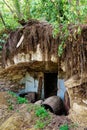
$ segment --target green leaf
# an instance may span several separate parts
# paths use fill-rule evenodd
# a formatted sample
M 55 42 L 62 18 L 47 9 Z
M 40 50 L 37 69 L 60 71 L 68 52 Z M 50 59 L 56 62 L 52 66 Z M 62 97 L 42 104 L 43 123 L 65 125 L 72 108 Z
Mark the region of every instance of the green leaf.
M 65 125 L 61 125 L 59 129 L 60 130 L 69 130 L 69 128 L 67 124 L 63 124 Z

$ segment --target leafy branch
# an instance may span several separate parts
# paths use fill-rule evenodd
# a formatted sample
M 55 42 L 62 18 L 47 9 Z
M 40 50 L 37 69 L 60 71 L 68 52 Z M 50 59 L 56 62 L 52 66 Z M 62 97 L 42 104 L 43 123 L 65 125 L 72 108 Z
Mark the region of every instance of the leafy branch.
M 13 15 L 14 12 L 8 3 L 4 0 L 3 1 L 10 10 L 12 13 Z
M 0 17 L 5 28 L 6 28 L 6 24 L 2 15 L 1 10 L 0 13 Z

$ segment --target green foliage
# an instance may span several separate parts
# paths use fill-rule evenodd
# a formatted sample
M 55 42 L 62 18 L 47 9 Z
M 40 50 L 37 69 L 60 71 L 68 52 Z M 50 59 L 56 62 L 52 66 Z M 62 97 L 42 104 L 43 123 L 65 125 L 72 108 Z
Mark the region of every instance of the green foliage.
M 58 56 L 60 57 L 62 55 L 63 51 L 64 42 L 62 41 L 63 42 L 59 45 L 58 52 Z
M 21 11 L 20 6 L 21 4 L 19 0 L 13 0 L 13 4 L 15 8 L 15 9 L 18 19 L 21 19 Z
M 59 130 L 68 130 L 72 128 L 73 128 L 73 129 L 78 127 L 78 124 L 77 123 L 73 123 L 69 125 L 68 124 L 64 124 L 59 127 Z
M 42 129 L 46 126 L 45 122 L 40 121 L 42 120 L 37 120 L 36 123 L 35 128 L 40 129 Z
M 38 117 L 43 118 L 45 118 L 49 115 L 46 109 L 45 108 L 38 105 L 36 105 L 30 104 L 28 108 L 28 110 L 29 112 L 34 111 L 35 111 L 35 115 Z
M 39 116 L 39 118 L 36 122 L 35 128 L 40 128 L 41 129 L 45 127 L 50 121 L 50 117 L 48 113 L 45 109 L 44 107 L 40 107 L 38 110 L 37 109 L 35 113 L 38 118 Z M 46 121 L 46 119 L 47 119 L 47 120 Z
M 11 104 L 8 109 L 10 110 L 14 110 L 14 106 Z
M 7 100 L 7 101 L 9 105 L 8 109 L 10 110 L 14 110 L 14 105 L 12 100 L 10 99 Z
M 2 46 L 0 44 L 0 50 L 2 50 Z
M 9 107 L 8 108 L 9 110 L 14 110 L 14 106 L 15 106 L 15 104 L 23 104 L 24 103 L 26 104 L 28 103 L 28 100 L 25 98 L 20 97 L 15 94 L 14 92 L 11 91 L 8 91 L 8 94 L 10 94 L 13 98 L 11 98 L 7 100 L 8 103 L 9 104 Z M 14 98 L 14 99 L 13 99 Z
M 2 50 L 3 46 L 3 44 L 5 44 L 8 37 L 9 36 L 5 33 L 1 33 L 0 36 L 0 50 Z
M 38 105 L 29 104 L 29 106 L 27 110 L 29 111 L 27 112 L 36 111 L 42 107 Z
M 17 96 L 14 92 L 10 91 L 8 91 L 8 94 L 12 95 L 12 97 L 17 97 Z
M 59 32 L 61 39 L 60 45 L 58 49 L 58 55 L 61 56 L 63 52 L 64 47 L 65 46 L 63 45 L 68 43 L 65 43 L 65 39 L 66 39 L 69 33 L 67 27 L 68 25 L 73 24 L 73 25 L 82 24 L 87 22 L 87 0 L 80 0 L 76 1 L 76 0 L 71 1 L 67 0 L 33 0 L 1 0 L 0 3 L 0 12 L 4 21 L 4 23 L 0 17 L 0 30 L 3 30 L 4 28 L 15 29 L 21 26 L 18 22 L 19 21 L 23 19 L 26 21 L 30 19 L 30 18 L 42 20 L 47 21 L 52 24 L 54 29 L 53 34 L 54 38 Z M 1 39 L 0 42 L 4 43 L 3 38 L 0 38 Z M 78 29 L 78 33 L 80 33 L 80 29 Z M 1 45 L 0 48 L 2 49 Z M 5 1 L 7 2 L 5 3 L 4 1 Z M 7 5 L 8 3 L 8 7 Z M 4 24 L 5 22 L 5 26 Z
M 69 128 L 67 124 L 63 124 L 65 125 L 61 125 L 59 129 L 60 130 L 69 130 Z
M 8 3 L 9 7 L 7 6 L 3 0 L 0 1 L 0 6 L 4 20 L 5 21 L 7 25 L 12 26 L 17 23 L 18 18 L 19 19 L 23 19 L 28 20 L 30 18 L 46 20 L 51 23 L 52 23 L 54 27 L 58 26 L 61 22 L 64 25 L 70 24 L 71 23 L 76 24 L 86 22 L 87 16 L 87 6 L 84 6 L 87 4 L 87 0 L 79 1 L 79 4 L 77 4 L 77 2 L 73 0 L 74 1 L 69 2 L 66 0 L 48 0 L 16 0 L 4 0 Z M 15 26 L 16 28 L 19 25 Z M 14 24 L 10 24 L 10 23 L 14 23 Z
M 45 108 L 38 105 L 29 104 L 28 111 L 29 112 L 35 111 L 34 112 L 35 114 L 38 119 L 37 120 L 35 124 L 35 128 L 39 129 L 43 129 L 45 126 L 49 124 L 51 117 L 48 112 L 48 111 L 45 110 Z
M 20 97 L 15 94 L 15 93 L 11 91 L 7 92 L 11 95 L 12 95 L 12 97 L 16 98 L 17 102 L 15 103 L 19 104 L 28 103 L 28 100 L 25 98 Z
M 49 122 L 49 118 L 50 120 L 49 115 L 45 108 L 44 107 L 40 107 L 39 109 L 35 111 L 36 116 L 40 118 L 36 121 L 35 129 L 36 128 L 40 128 L 41 129 L 45 127 L 47 123 L 48 125 Z M 45 121 L 48 116 L 48 122 L 46 121 Z
M 42 107 L 37 110 L 36 111 L 35 115 L 36 113 L 36 117 L 37 116 L 41 118 L 44 118 L 48 116 L 48 113 L 44 107 Z
M 28 103 L 28 100 L 26 98 L 18 97 L 17 98 L 17 103 L 19 104 Z

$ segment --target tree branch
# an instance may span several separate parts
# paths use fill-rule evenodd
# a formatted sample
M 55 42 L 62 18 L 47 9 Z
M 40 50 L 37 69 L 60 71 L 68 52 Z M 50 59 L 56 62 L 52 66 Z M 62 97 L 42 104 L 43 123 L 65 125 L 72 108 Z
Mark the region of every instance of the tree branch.
M 76 0 L 76 5 L 79 6 L 79 0 Z
M 1 12 L 0 13 L 0 17 L 4 26 L 6 27 L 6 24 L 4 20 Z
M 71 4 L 71 0 L 68 0 L 68 3 Z
M 3 1 L 10 10 L 13 14 L 14 12 L 12 9 L 5 0 L 3 0 Z
M 52 0 L 50 0 L 51 3 L 53 3 L 55 7 L 58 7 L 54 4 L 56 3 Z

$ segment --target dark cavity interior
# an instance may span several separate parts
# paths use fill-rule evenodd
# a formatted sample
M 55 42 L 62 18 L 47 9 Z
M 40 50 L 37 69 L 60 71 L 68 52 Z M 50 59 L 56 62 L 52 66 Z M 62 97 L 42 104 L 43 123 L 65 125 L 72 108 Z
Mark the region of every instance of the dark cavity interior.
M 57 95 L 57 73 L 44 73 L 44 97 L 47 98 L 54 95 Z

